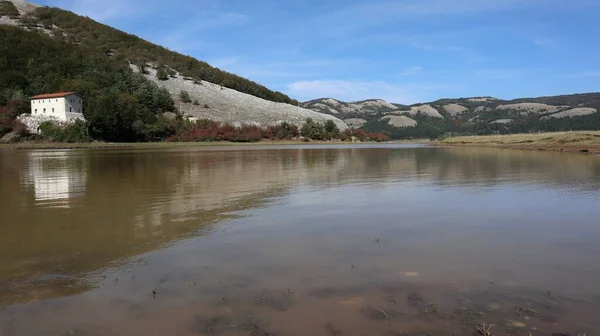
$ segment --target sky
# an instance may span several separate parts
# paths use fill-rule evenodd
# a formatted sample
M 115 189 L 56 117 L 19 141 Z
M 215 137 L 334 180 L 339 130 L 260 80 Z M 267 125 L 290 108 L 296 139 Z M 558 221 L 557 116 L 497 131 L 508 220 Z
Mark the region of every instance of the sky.
M 223 70 L 238 74 L 303 101 L 324 97 L 348 101 L 378 98 L 397 103 L 409 104 L 445 98 L 492 96 L 504 99 L 600 91 L 599 0 L 219 0 L 38 0 L 40 4 L 71 10 L 168 48 L 204 61 Z

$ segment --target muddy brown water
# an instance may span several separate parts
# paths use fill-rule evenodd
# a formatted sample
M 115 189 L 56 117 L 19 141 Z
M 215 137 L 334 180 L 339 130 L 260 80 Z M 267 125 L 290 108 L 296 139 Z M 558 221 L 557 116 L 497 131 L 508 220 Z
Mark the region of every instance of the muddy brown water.
M 494 335 L 600 334 L 600 157 L 576 154 L 490 149 L 381 145 L 377 146 L 304 146 L 131 150 L 5 151 L 0 156 L 0 335 L 476 335 L 485 326 Z

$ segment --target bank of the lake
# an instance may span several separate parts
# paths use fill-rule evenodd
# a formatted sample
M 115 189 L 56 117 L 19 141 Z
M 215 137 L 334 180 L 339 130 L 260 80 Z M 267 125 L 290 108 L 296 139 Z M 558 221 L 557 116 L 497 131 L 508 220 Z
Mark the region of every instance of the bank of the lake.
M 25 142 L 6 144 L 0 144 L 0 150 L 20 150 L 43 149 L 128 149 L 137 148 L 141 149 L 145 148 L 149 149 L 162 148 L 186 148 L 201 147 L 224 146 L 267 146 L 271 145 L 275 146 L 284 145 L 329 145 L 368 144 L 372 142 L 353 142 L 331 141 L 312 141 L 308 142 L 288 140 L 290 141 L 270 141 L 248 142 L 213 141 L 203 142 L 148 142 L 126 143 L 99 142 L 77 143 L 41 142 Z M 408 143 L 415 143 L 413 142 L 405 142 Z
M 440 145 L 459 146 L 493 147 L 529 150 L 560 151 L 600 154 L 600 131 L 572 131 L 570 132 L 536 133 L 532 134 L 493 135 L 481 136 L 466 136 L 452 137 L 439 142 Z

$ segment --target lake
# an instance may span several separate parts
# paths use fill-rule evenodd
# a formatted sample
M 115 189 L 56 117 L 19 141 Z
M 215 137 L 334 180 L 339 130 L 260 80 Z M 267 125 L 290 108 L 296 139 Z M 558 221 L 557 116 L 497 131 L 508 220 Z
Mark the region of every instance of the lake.
M 481 148 L 444 148 L 392 144 L 388 145 L 277 146 L 211 147 L 136 150 L 0 151 L 0 335 L 448 335 L 544 335 L 559 333 L 597 335 L 600 327 L 600 156 Z

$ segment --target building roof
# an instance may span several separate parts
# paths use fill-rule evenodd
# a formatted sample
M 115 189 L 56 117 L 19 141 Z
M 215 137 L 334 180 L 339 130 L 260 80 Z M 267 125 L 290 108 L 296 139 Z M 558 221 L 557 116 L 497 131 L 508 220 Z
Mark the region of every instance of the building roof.
M 59 93 L 43 94 L 42 94 L 31 97 L 31 99 L 42 99 L 61 98 L 66 97 L 66 96 L 74 94 L 77 95 L 75 92 L 57 92 Z

